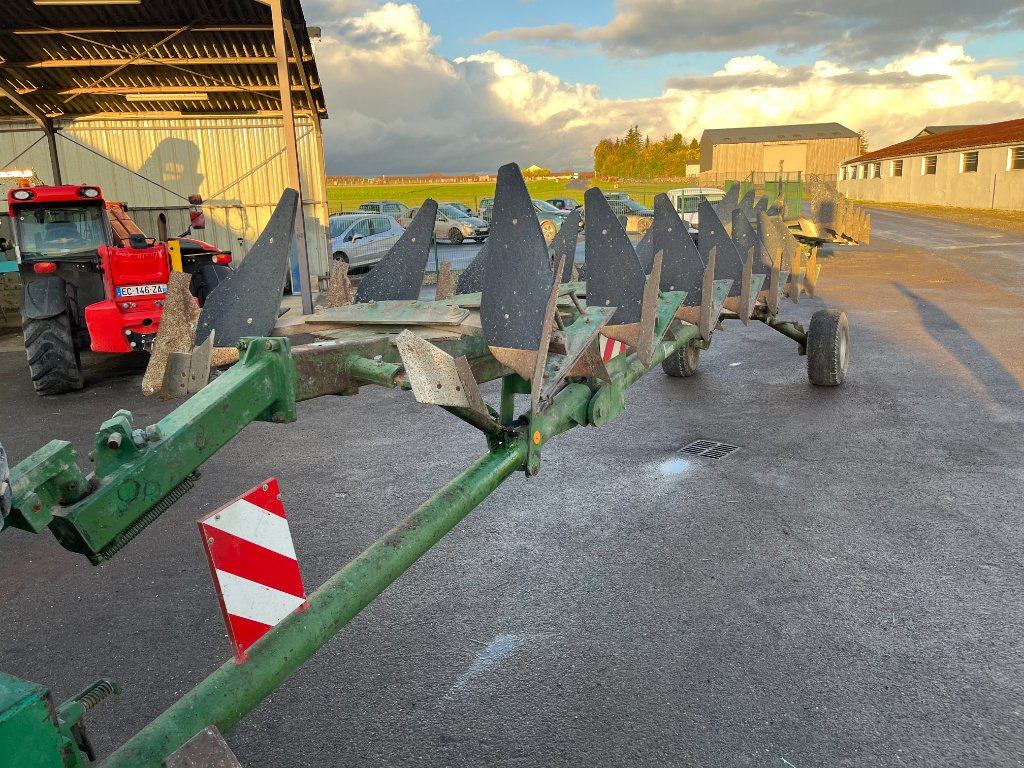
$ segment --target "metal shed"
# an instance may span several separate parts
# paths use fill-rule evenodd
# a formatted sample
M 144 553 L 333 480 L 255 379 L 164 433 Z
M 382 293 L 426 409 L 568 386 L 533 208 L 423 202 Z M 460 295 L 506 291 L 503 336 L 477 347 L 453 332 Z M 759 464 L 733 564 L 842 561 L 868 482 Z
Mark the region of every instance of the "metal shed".
M 313 277 L 328 272 L 326 186 L 320 121 L 328 117 L 312 46 L 319 31 L 308 29 L 299 0 L 177 0 L 173 3 L 94 0 L 88 4 L 69 4 L 67 0 L 5 0 L 7 23 L 0 34 L 0 169 L 31 168 L 43 183 L 87 183 L 100 185 L 108 199 L 122 200 L 146 232 L 156 236 L 176 235 L 188 228 L 189 195 L 202 195 L 208 227 L 198 235 L 244 259 L 285 186 L 301 187 L 303 204 L 296 240 Z

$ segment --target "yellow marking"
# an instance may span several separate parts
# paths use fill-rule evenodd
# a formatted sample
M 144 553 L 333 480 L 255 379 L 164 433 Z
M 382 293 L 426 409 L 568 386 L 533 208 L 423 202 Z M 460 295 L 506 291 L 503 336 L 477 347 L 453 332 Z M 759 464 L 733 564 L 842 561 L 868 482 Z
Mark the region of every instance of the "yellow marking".
M 171 267 L 172 271 L 181 272 L 183 271 L 180 243 L 177 239 L 172 239 L 167 241 L 167 246 L 170 257 Z
M 535 445 L 539 445 L 541 441 L 541 432 L 536 430 L 533 434 L 533 441 Z

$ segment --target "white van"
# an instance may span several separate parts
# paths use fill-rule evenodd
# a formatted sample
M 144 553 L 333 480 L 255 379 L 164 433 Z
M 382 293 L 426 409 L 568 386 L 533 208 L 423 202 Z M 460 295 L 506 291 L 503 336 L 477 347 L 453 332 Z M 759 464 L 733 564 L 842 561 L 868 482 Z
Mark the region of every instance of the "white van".
M 697 187 L 668 190 L 667 194 L 672 204 L 683 219 L 692 227 L 696 227 L 698 223 L 698 208 L 701 201 L 716 203 L 722 200 L 726 194 L 724 190 L 716 188 L 709 188 Z

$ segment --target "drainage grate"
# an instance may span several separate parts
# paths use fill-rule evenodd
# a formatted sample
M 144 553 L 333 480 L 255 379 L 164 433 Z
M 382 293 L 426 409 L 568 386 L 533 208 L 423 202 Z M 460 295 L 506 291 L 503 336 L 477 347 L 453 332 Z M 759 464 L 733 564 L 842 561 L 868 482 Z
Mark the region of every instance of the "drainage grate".
M 739 449 L 739 446 L 729 444 L 721 442 L 706 440 L 696 440 L 679 451 L 681 453 L 715 459 L 727 456 Z

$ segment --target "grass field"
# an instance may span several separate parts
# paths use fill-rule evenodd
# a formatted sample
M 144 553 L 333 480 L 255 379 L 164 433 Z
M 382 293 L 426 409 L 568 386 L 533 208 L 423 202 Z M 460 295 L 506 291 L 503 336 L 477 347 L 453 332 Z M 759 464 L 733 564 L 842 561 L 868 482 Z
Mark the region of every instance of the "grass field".
M 328 187 L 328 204 L 332 214 L 341 210 L 353 210 L 362 202 L 380 200 L 398 200 L 412 207 L 421 204 L 428 196 L 440 202 L 463 202 L 477 209 L 481 198 L 494 195 L 495 187 L 494 183 L 465 183 L 459 184 L 415 185 L 359 185 Z M 545 199 L 555 197 L 571 197 L 582 202 L 585 191 L 565 189 L 565 180 L 539 180 L 526 183 L 535 199 Z M 671 188 L 677 188 L 679 184 L 599 184 L 604 190 L 628 191 L 636 201 L 648 206 L 652 205 L 654 196 Z

